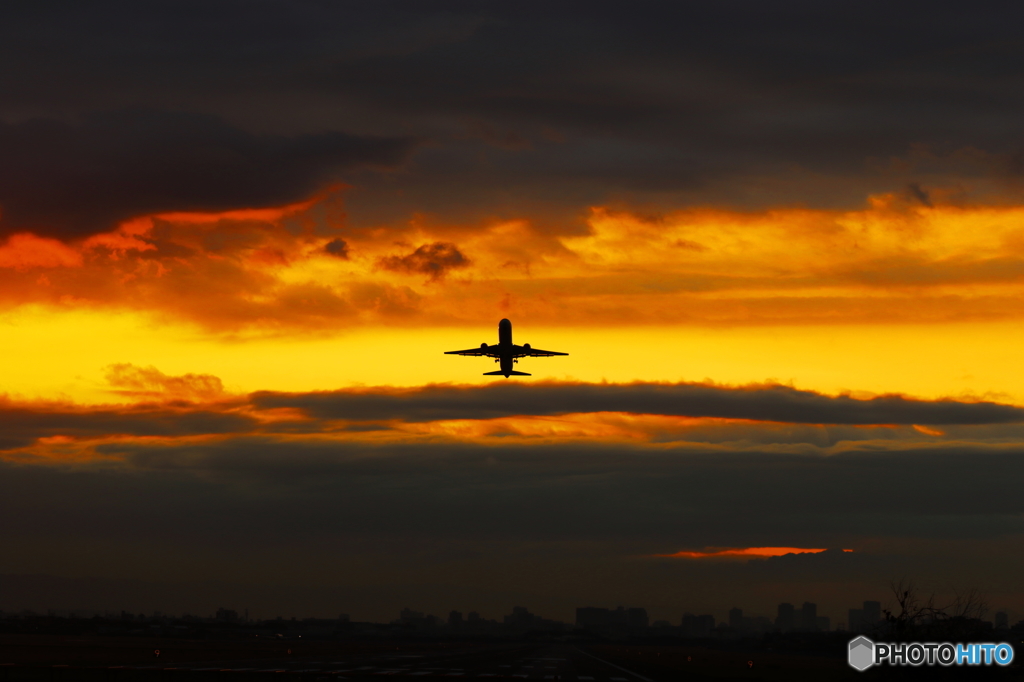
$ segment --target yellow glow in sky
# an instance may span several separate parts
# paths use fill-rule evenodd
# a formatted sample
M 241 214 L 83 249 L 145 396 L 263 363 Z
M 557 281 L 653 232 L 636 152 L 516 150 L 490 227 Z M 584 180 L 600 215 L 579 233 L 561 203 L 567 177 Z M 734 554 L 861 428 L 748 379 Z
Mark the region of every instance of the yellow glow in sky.
M 571 354 L 567 357 L 524 359 L 517 367 L 534 377 L 499 381 L 573 380 L 586 381 L 705 381 L 734 385 L 772 381 L 827 393 L 902 393 L 923 398 L 968 397 L 1024 404 L 1024 368 L 1017 341 L 1024 332 L 1024 322 L 1006 322 L 930 325 L 872 325 L 704 328 L 678 326 L 594 328 L 540 327 L 513 318 L 515 341 Z M 12 396 L 97 403 L 121 400 L 105 382 L 106 368 L 115 363 L 152 366 L 169 375 L 212 374 L 222 379 L 228 392 L 329 390 L 360 385 L 414 386 L 429 383 L 477 384 L 496 380 L 481 374 L 496 368 L 489 359 L 442 355 L 444 351 L 468 348 L 497 341 L 496 318 L 493 326 L 419 328 L 362 327 L 341 334 L 254 338 L 228 342 L 183 324 L 157 324 L 142 314 L 87 311 L 53 311 L 34 306 L 0 314 L 0 370 L 4 391 Z

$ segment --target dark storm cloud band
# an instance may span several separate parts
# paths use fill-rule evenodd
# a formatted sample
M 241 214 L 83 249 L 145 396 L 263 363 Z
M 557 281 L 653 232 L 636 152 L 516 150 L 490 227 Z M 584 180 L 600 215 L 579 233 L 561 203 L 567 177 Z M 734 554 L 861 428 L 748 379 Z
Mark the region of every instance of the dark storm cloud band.
M 39 118 L 0 127 L 0 229 L 7 232 L 25 230 L 68 238 L 104 231 L 131 217 L 173 211 L 210 211 L 283 205 L 305 199 L 328 183 L 340 181 L 339 171 L 355 167 L 394 167 L 407 157 L 417 142 L 411 138 L 362 136 L 336 132 L 291 136 L 250 134 L 214 116 L 146 110 L 126 110 L 85 116 L 78 124 Z
M 890 514 L 1018 515 L 1024 512 L 1024 500 L 1013 492 L 1024 470 L 1020 448 L 973 443 L 896 450 L 852 449 L 821 458 L 757 447 L 748 451 L 683 446 L 654 449 L 635 443 L 517 443 L 497 444 L 430 442 L 377 444 L 279 440 L 271 437 L 255 436 L 182 445 L 163 443 L 113 443 L 97 446 L 102 454 L 124 459 L 133 470 L 187 478 L 197 476 L 208 483 L 242 489 L 262 489 L 326 506 L 304 512 L 366 531 L 367 518 L 356 513 L 359 508 L 378 510 L 377 520 L 390 519 L 381 531 L 409 530 L 420 523 L 441 523 L 439 528 L 520 529 L 535 533 L 547 516 L 549 531 L 559 524 L 567 535 L 585 533 L 585 516 L 603 533 L 615 534 L 617 517 L 670 532 L 685 524 L 693 534 L 697 518 L 716 526 L 715 520 L 760 526 L 744 509 L 723 510 L 723 499 L 743 500 L 752 507 L 793 519 L 813 509 L 827 516 Z M 506 515 L 526 498 L 536 501 L 544 496 L 547 510 L 534 509 L 532 523 Z M 442 516 L 431 522 L 415 517 L 426 508 Z M 487 523 L 465 512 L 487 510 Z M 715 545 L 712 532 L 696 545 Z M 758 546 L 751 536 L 736 546 Z M 807 518 L 806 526 L 821 525 L 821 520 Z M 1024 529 L 1021 517 L 1009 523 Z
M 852 206 L 882 188 L 905 187 L 915 205 L 933 201 L 925 187 L 968 177 L 1021 176 L 1019 117 L 1024 56 L 1016 38 L 1022 10 L 1017 3 L 998 3 L 975 15 L 929 3 L 831 3 L 826 7 L 804 2 L 635 3 L 580 6 L 576 3 L 435 3 L 396 1 L 326 3 L 269 1 L 257 4 L 100 0 L 83 7 L 67 2 L 60 11 L 27 3 L 7 3 L 0 12 L 0 62 L 18 66 L 0 71 L 0 117 L 10 122 L 0 160 L 0 189 L 13 179 L 19 187 L 0 197 L 8 220 L 23 229 L 58 220 L 52 234 L 79 234 L 131 214 L 205 206 L 238 208 L 293 201 L 331 166 L 350 164 L 362 139 L 375 163 L 393 164 L 405 136 L 430 137 L 434 145 L 403 178 L 363 178 L 350 206 L 352 224 L 370 226 L 425 212 L 462 220 L 499 214 L 568 223 L 580 207 L 635 193 L 643 202 L 678 192 L 678 201 Z M 140 105 L 213 114 L 234 124 L 280 133 L 276 141 L 211 124 L 177 156 L 156 144 L 88 121 L 77 129 L 58 122 L 62 117 Z M 128 188 L 164 166 L 170 181 L 141 198 Z M 175 146 L 182 132 L 164 124 L 151 129 Z M 288 148 L 302 138 L 331 158 Z M 354 138 L 338 131 L 378 132 L 387 139 Z M 211 181 L 212 200 L 188 180 Z M 222 162 L 225 151 L 253 163 Z M 25 121 L 30 114 L 49 117 L 48 123 Z M 34 149 L 26 158 L 19 139 Z M 102 170 L 86 178 L 86 166 Z
M 182 437 L 200 435 L 249 433 L 259 424 L 255 418 L 215 409 L 133 408 L 101 408 L 72 410 L 65 407 L 31 406 L 7 406 L 0 407 L 0 451 L 29 446 L 38 439 L 56 436 L 89 439 L 113 435 L 143 437 Z
M 57 436 L 88 440 L 122 436 L 175 438 L 207 435 L 232 438 L 277 434 L 291 438 L 389 429 L 378 422 L 420 423 L 441 420 L 472 420 L 606 412 L 761 421 L 795 424 L 976 426 L 1024 423 L 1024 408 L 988 402 L 922 401 L 892 395 L 862 401 L 847 396 L 831 397 L 783 386 L 728 388 L 696 384 L 580 384 L 540 383 L 531 385 L 505 384 L 476 387 L 436 385 L 407 390 L 385 388 L 297 394 L 257 392 L 244 399 L 215 403 L 178 401 L 138 406 L 77 408 L 61 405 L 7 403 L 0 407 L 0 450 L 25 448 L 39 439 Z M 306 416 L 265 422 L 258 418 L 260 411 L 291 408 Z M 788 442 L 808 436 L 817 443 L 822 436 L 771 434 L 772 442 Z M 719 442 L 723 435 L 694 431 L 689 435 L 696 441 Z M 752 430 L 737 438 L 760 438 Z M 852 434 L 834 434 L 834 438 L 849 440 Z M 338 421 L 352 422 L 339 432 Z
M 1024 421 L 1024 408 L 988 402 L 924 401 L 892 395 L 860 400 L 845 396 L 832 397 L 779 385 L 747 388 L 728 388 L 689 383 L 669 384 L 647 383 L 623 384 L 499 384 L 479 387 L 431 386 L 410 390 L 351 390 L 317 393 L 293 394 L 258 392 L 250 397 L 258 409 L 289 407 L 301 409 L 314 418 L 365 421 L 398 419 L 411 422 L 460 419 L 487 419 L 516 416 L 533 416 L 599 412 L 617 412 L 818 424 L 926 424 L 933 425 L 1014 423 Z

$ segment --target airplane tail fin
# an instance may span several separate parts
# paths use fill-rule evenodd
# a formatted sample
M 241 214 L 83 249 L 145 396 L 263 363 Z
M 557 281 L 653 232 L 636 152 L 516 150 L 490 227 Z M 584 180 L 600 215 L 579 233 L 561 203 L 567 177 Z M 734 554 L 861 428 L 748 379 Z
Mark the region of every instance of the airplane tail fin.
M 508 372 L 507 375 L 526 376 L 530 376 L 532 374 L 513 370 Z M 502 371 L 493 371 L 491 372 L 483 373 L 483 375 L 505 375 L 506 373 Z

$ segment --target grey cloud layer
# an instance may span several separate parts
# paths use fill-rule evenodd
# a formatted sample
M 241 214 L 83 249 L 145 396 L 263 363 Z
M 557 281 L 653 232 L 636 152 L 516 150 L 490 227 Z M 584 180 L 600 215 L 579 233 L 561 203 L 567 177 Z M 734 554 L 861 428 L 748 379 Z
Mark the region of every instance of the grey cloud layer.
M 726 388 L 697 384 L 495 384 L 479 387 L 430 386 L 406 391 L 367 391 L 353 390 L 307 394 L 255 393 L 250 398 L 259 408 L 296 407 L 319 419 L 431 421 L 445 419 L 484 419 L 520 415 L 545 415 L 594 412 L 617 412 L 826 424 L 920 424 L 924 425 L 1013 423 L 1024 421 L 1024 408 L 988 402 L 922 401 L 896 396 L 882 396 L 863 401 L 846 396 L 832 397 L 778 385 L 753 388 Z
M 942 446 L 918 445 L 891 450 L 873 442 L 832 454 L 780 452 L 769 447 L 744 449 L 682 446 L 653 448 L 627 444 L 518 444 L 416 443 L 398 444 L 283 442 L 265 436 L 187 445 L 110 444 L 99 447 L 102 453 L 126 457 L 130 469 L 151 476 L 226 492 L 243 518 L 263 520 L 252 528 L 256 533 L 293 501 L 302 499 L 302 508 L 289 511 L 286 518 L 303 520 L 295 534 L 345 533 L 414 535 L 420 532 L 457 537 L 494 535 L 519 538 L 668 541 L 679 533 L 698 545 L 773 545 L 857 536 L 884 518 L 885 526 L 871 529 L 877 535 L 920 533 L 977 538 L 1024 530 L 1024 500 L 1013 491 L 1024 471 L 1024 452 L 1020 445 L 955 444 Z M 988 519 L 985 528 L 973 526 L 977 518 Z M 262 512 L 248 507 L 253 504 L 267 506 Z
M 37 416 L 8 408 L 2 420 L 10 433 L 99 435 L 119 429 L 138 435 L 179 435 L 210 418 L 204 429 L 235 429 L 233 438 L 146 441 L 116 440 L 95 446 L 103 461 L 48 462 L 46 466 L 0 463 L 0 573 L 55 573 L 74 576 L 144 575 L 157 582 L 228 580 L 241 604 L 322 613 L 326 593 L 345 601 L 331 609 L 365 608 L 375 618 L 391 618 L 398 608 L 436 597 L 438 608 L 506 609 L 525 602 L 533 609 L 571 608 L 600 599 L 692 610 L 696 580 L 714 609 L 744 593 L 752 600 L 822 599 L 820 590 L 833 591 L 842 609 L 883 591 L 887 580 L 907 574 L 955 585 L 1015 584 L 1024 560 L 1012 539 L 1024 535 L 1024 501 L 1017 489 L 1024 474 L 1024 440 L 1017 424 L 954 426 L 949 442 L 894 438 L 895 428 L 792 426 L 780 438 L 740 443 L 627 443 L 494 439 L 477 443 L 415 437 L 402 440 L 339 440 L 293 433 L 255 433 L 265 427 L 238 415 L 189 414 L 181 408 Z M 712 546 L 855 547 L 859 554 L 782 560 L 734 567 L 655 558 L 649 555 Z M 152 587 L 145 609 L 215 608 L 187 595 L 220 600 L 216 589 Z M 106 585 L 107 599 L 137 599 L 133 586 Z M 815 444 L 819 430 L 847 442 Z M 0 591 L 3 608 L 14 608 L 9 586 Z M 68 603 L 26 603 L 31 608 L 68 608 Z M 321 586 L 299 595 L 294 586 Z M 106 604 L 79 604 L 80 608 L 112 607 Z M 741 427 L 733 438 L 751 436 Z
M 791 580 L 808 590 L 829 580 L 848 587 L 862 580 L 885 586 L 922 545 L 929 547 L 929 563 L 917 558 L 912 570 L 935 580 L 1011 580 L 1024 558 L 1005 551 L 1007 539 L 1024 534 L 1024 503 L 1015 486 L 1024 474 L 1022 448 L 982 446 L 851 451 L 827 457 L 756 450 L 669 448 L 574 443 L 494 446 L 442 443 L 394 445 L 288 441 L 256 436 L 180 447 L 156 444 L 110 444 L 103 451 L 128 457 L 122 466 L 35 467 L 0 465 L 0 540 L 8 550 L 1 565 L 40 567 L 49 553 L 76 558 L 82 575 L 123 575 L 125 560 L 155 580 L 234 579 L 236 584 L 271 579 L 281 585 L 318 584 L 357 588 L 393 584 L 405 594 L 457 594 L 432 585 L 462 584 L 474 595 L 531 595 L 530 607 L 542 610 L 562 601 L 626 598 L 631 584 L 659 587 L 632 596 L 651 608 L 695 598 L 689 586 L 680 595 L 678 581 L 687 578 L 712 587 L 717 576 L 729 575 L 720 600 L 768 582 L 770 591 Z M 649 555 L 710 546 L 853 547 L 870 555 L 777 561 L 747 568 L 691 566 L 691 562 L 650 559 Z M 766 599 L 787 599 L 771 591 Z
M 65 407 L 35 405 L 31 406 L 5 405 L 0 408 L 0 450 L 27 447 L 40 438 L 60 436 L 88 439 L 114 435 L 179 437 L 193 435 L 250 433 L 259 424 L 253 417 L 212 409 L 185 407 L 179 409 L 164 407 L 70 409 Z
M 748 2 L 615 4 L 459 2 L 155 2 L 142 4 L 107 0 L 98 3 L 8 4 L 0 12 L 0 64 L 0 89 L 6 94 L 0 112 L 9 127 L 3 157 L 22 161 L 32 182 L 50 185 L 0 196 L 9 226 L 70 221 L 46 206 L 81 201 L 85 215 L 64 230 L 92 230 L 129 212 L 290 201 L 339 172 L 359 187 L 351 196 L 351 218 L 357 225 L 404 218 L 426 210 L 453 219 L 500 215 L 572 216 L 588 204 L 635 199 L 657 205 L 684 202 L 860 204 L 865 192 L 910 187 L 913 196 L 927 196 L 928 183 L 975 177 L 1007 179 L 1020 175 L 1023 51 L 1016 33 L 1024 12 L 1017 3 L 989 3 L 983 13 L 944 9 L 932 3 L 771 3 Z M 162 138 L 183 140 L 204 153 L 168 155 L 151 141 L 108 132 L 94 122 L 129 108 L 213 115 L 224 122 L 191 139 L 169 124 L 151 129 Z M 405 158 L 411 138 L 431 140 L 400 174 L 384 178 L 357 169 L 367 161 L 390 166 Z M 72 192 L 80 167 L 99 162 L 112 185 Z M 133 154 L 86 154 L 91 136 L 113 147 L 134 146 Z M 167 180 L 137 199 L 132 177 Z M 14 139 L 43 151 L 28 165 Z M 227 152 L 245 157 L 247 164 L 212 160 Z M 69 130 L 81 131 L 81 139 L 58 145 Z M 975 149 L 969 160 L 948 155 L 961 149 Z M 54 140 L 29 134 L 36 129 L 56 133 Z M 8 170 L 5 185 L 22 177 Z
M 69 238 L 99 232 L 133 216 L 169 211 L 213 211 L 244 207 L 276 206 L 303 199 L 330 182 L 340 180 L 340 171 L 355 166 L 394 166 L 408 155 L 414 144 L 410 138 L 359 136 L 336 132 L 287 137 L 279 135 L 252 135 L 213 116 L 138 110 L 89 115 L 78 125 L 38 118 L 15 124 L 0 124 L 0 223 L 10 231 L 27 230 Z
M 831 397 L 783 386 L 727 388 L 697 384 L 494 384 L 476 387 L 435 385 L 414 389 L 362 389 L 297 394 L 262 392 L 216 404 L 181 402 L 132 406 L 74 407 L 56 404 L 21 404 L 10 402 L 0 406 L 0 450 L 25 448 L 40 438 L 62 436 L 88 440 L 119 436 L 158 436 L 170 438 L 203 435 L 243 438 L 258 434 L 311 438 L 319 434 L 394 430 L 397 437 L 415 441 L 419 436 L 402 432 L 402 424 L 443 420 L 478 420 L 520 416 L 546 416 L 576 413 L 615 412 L 673 416 L 742 419 L 753 423 L 649 424 L 644 432 L 652 443 L 681 441 L 726 444 L 739 449 L 771 444 L 805 448 L 817 452 L 855 442 L 893 442 L 885 449 L 930 438 L 907 427 L 914 425 L 939 426 L 948 433 L 945 441 L 1016 442 L 1024 437 L 1024 408 L 988 402 L 922 401 L 892 395 L 860 401 L 847 396 Z M 258 411 L 296 407 L 307 418 L 260 421 Z

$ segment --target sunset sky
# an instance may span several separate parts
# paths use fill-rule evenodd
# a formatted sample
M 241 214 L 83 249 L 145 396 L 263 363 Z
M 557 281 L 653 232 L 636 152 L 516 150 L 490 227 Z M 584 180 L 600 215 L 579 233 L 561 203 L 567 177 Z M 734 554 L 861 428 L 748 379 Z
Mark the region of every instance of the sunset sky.
M 223 605 L 261 617 L 351 614 L 355 620 L 392 620 L 404 606 L 445 616 L 451 608 L 497 618 L 521 604 L 546 617 L 572 621 L 575 606 L 639 606 L 676 624 L 684 611 L 774 615 L 777 603 L 811 601 L 836 624 L 865 599 L 886 601 L 889 582 L 906 577 L 939 594 L 975 588 L 1014 622 L 1024 618 L 1024 358 L 1024 44 L 1019 3 L 967 14 L 924 3 L 585 3 L 232 1 L 100 3 L 12 3 L 0 10 L 0 591 L 0 610 L 82 608 L 211 613 Z M 570 355 L 521 361 L 529 377 L 491 377 L 492 361 L 442 353 L 496 342 L 499 319 L 512 319 L 516 341 Z

